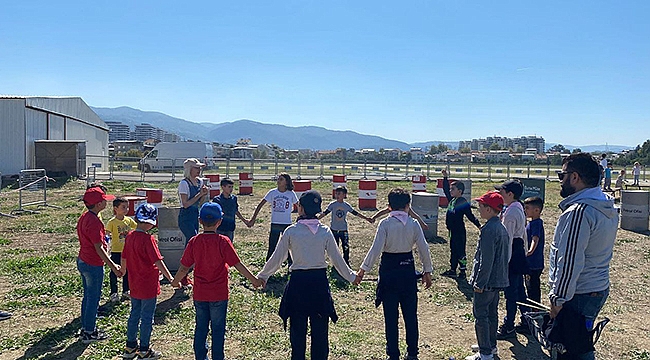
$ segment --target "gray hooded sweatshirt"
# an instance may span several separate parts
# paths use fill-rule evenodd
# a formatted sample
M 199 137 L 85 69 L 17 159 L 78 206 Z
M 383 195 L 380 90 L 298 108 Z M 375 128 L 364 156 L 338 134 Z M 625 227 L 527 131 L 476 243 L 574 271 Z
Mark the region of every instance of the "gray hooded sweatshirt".
M 559 307 L 573 298 L 574 294 L 583 294 L 606 290 L 609 286 L 609 264 L 612 257 L 614 244 L 618 227 L 619 215 L 614 206 L 613 198 L 603 193 L 599 187 L 584 189 L 566 198 L 558 205 L 563 212 L 558 220 L 550 250 L 549 282 L 550 290 L 549 297 L 552 304 Z

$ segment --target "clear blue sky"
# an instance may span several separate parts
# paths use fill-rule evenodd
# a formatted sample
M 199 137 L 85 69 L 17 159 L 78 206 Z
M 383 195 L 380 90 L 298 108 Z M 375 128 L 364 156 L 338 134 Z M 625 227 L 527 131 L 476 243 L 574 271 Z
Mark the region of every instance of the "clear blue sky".
M 433 140 L 458 140 L 489 136 L 542 135 L 549 142 L 577 145 L 604 144 L 636 145 L 650 138 L 650 1 L 495 1 L 250 1 L 105 1 L 11 1 L 3 3 L 0 13 L 0 93 L 19 95 L 80 95 L 89 105 L 101 107 L 126 106 L 160 112 L 197 122 L 221 122 L 248 119 L 291 126 L 316 125 L 332 129 L 349 130 L 410 142 Z

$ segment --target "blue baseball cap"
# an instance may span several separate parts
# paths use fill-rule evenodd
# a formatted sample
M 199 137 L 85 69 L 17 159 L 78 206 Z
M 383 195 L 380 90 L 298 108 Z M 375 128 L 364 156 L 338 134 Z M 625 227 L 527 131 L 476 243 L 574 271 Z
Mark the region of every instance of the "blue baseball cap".
M 136 221 L 144 223 L 150 223 L 148 224 L 156 225 L 158 213 L 158 209 L 151 204 L 147 203 L 142 203 L 144 204 L 139 205 L 135 212 L 134 216 Z
M 200 210 L 199 218 L 205 222 L 214 222 L 223 218 L 223 214 L 221 206 L 217 203 L 212 202 L 208 202 L 203 204 Z

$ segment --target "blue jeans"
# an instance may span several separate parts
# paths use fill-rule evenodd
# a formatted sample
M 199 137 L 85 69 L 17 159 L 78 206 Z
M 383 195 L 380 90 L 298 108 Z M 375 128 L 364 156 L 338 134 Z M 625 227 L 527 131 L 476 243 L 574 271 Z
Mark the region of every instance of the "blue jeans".
M 147 351 L 150 346 L 150 342 L 153 326 L 153 322 L 157 299 L 156 297 L 149 299 L 139 299 L 131 298 L 131 310 L 127 325 L 127 347 L 134 348 L 138 345 L 137 339 L 138 329 L 139 327 L 140 339 L 139 351 Z
M 497 347 L 497 341 L 496 337 L 498 324 L 498 313 L 499 291 L 486 289 L 481 293 L 474 292 L 473 301 L 473 314 L 475 318 L 475 331 L 480 353 L 486 355 L 490 355 L 492 348 Z
M 194 301 L 196 313 L 195 319 L 196 325 L 193 346 L 196 360 L 208 360 L 208 347 L 207 337 L 210 326 L 212 329 L 212 360 L 224 360 L 224 345 L 226 325 L 226 319 L 228 300 L 222 301 L 209 302 L 201 301 Z
M 526 302 L 527 295 L 524 286 L 524 279 L 523 275 L 509 273 L 509 286 L 504 289 L 504 296 L 506 300 L 506 315 L 504 319 L 504 323 L 508 329 L 514 328 L 514 324 L 518 305 L 515 302 Z M 523 306 L 519 306 L 521 314 L 526 312 L 530 312 L 530 308 Z
M 91 332 L 95 331 L 96 322 L 98 309 L 100 300 L 104 274 L 104 267 L 90 265 L 77 258 L 77 267 L 81 275 L 83 290 L 83 298 L 81 308 L 81 321 L 82 331 Z
M 596 318 L 604 305 L 609 294 L 609 287 L 605 290 L 598 292 L 583 294 L 575 294 L 572 299 L 564 304 L 562 308 L 570 308 L 585 316 L 586 326 L 590 331 L 592 329 Z M 588 352 L 578 356 L 578 360 L 594 360 L 595 356 L 594 352 Z

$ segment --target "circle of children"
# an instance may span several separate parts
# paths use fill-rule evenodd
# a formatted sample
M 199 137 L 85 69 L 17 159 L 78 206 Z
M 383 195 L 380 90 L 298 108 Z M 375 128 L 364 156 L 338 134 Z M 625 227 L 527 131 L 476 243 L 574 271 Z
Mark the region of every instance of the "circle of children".
M 338 319 L 328 282 L 326 255 L 340 275 L 357 286 L 376 262 L 380 262 L 375 304 L 382 305 L 385 321 L 386 352 L 389 359 L 400 359 L 398 336 L 398 306 L 402 311 L 405 327 L 407 348 L 404 359 L 418 359 L 417 283 L 419 278 L 426 289 L 431 286 L 432 260 L 422 229 L 425 225 L 410 209 L 410 193 L 397 187 L 388 193 L 388 208 L 369 218 L 354 210 L 345 200 L 346 187 L 337 187 L 334 199 L 323 212 L 321 195 L 316 191 L 306 191 L 297 199 L 289 174 L 279 174 L 276 188 L 269 191 L 260 202 L 249 221 L 239 213 L 232 179 L 221 180 L 221 194 L 208 202 L 208 189 L 199 176 L 203 165 L 198 159 L 187 159 L 184 164 L 185 175 L 178 188 L 180 204 L 179 227 L 188 241 L 174 278 L 164 262 L 154 237 L 148 233 L 157 223 L 157 209 L 149 204 L 141 204 L 135 211 L 134 220 L 126 216 L 128 201 L 107 194 L 101 185 L 86 189 L 83 200 L 88 210 L 80 218 L 77 225 L 80 248 L 77 264 L 83 283 L 81 342 L 88 343 L 109 337 L 95 326 L 105 264 L 110 268 L 111 301 L 119 301 L 117 278 L 123 278 L 122 300 L 130 299 L 131 309 L 127 327 L 127 342 L 122 356 L 126 359 L 158 359 L 162 354 L 150 346 L 153 318 L 162 275 L 176 288 L 192 288 L 196 315 L 193 347 L 196 359 L 207 359 L 209 348 L 207 337 L 211 326 L 212 359 L 223 359 L 228 297 L 228 267 L 233 266 L 257 288 L 265 286 L 268 279 L 288 260 L 290 267 L 290 275 L 278 311 L 286 329 L 288 319 L 292 359 L 306 359 L 307 321 L 311 326 L 311 360 L 328 359 L 328 323 Z M 541 306 L 540 277 L 543 267 L 544 229 L 540 216 L 544 201 L 537 197 L 519 201 L 524 186 L 517 180 L 509 180 L 476 199 L 480 217 L 486 221 L 482 226 L 472 213 L 470 205 L 462 196 L 464 189 L 463 182 L 450 182 L 443 170 L 443 189 L 449 201 L 446 216 L 451 252 L 450 269 L 441 275 L 452 277 L 465 276 L 467 262 L 465 253 L 466 233 L 463 217 L 467 218 L 481 230 L 468 282 L 474 289 L 473 310 L 478 345 L 471 346 L 476 353 L 467 359 L 491 359 L 497 353 L 496 340 L 514 337 L 516 331 L 529 331 L 526 323 L 515 326 L 517 306 L 526 300 L 525 282 L 529 298 Z M 240 260 L 232 244 L 236 216 L 251 228 L 258 214 L 267 202 L 272 207 L 267 262 L 256 277 Z M 373 223 L 378 216 L 389 215 L 378 224 L 374 241 L 358 271 L 354 272 L 349 266 L 349 248 L 346 216 L 348 212 Z M 497 310 L 500 290 L 505 292 L 507 314 L 497 330 Z M 107 205 L 112 200 L 114 216 L 105 227 L 98 215 Z M 412 249 L 417 248 L 423 271 L 416 271 Z M 579 172 L 565 167 L 559 176 L 563 184 L 570 174 Z M 330 228 L 318 221 L 331 212 L 332 216 Z M 291 215 L 296 203 L 298 220 L 292 224 Z M 192 267 L 194 281 L 186 277 Z M 531 310 L 519 305 L 522 314 Z M 343 255 L 337 249 L 341 243 Z

